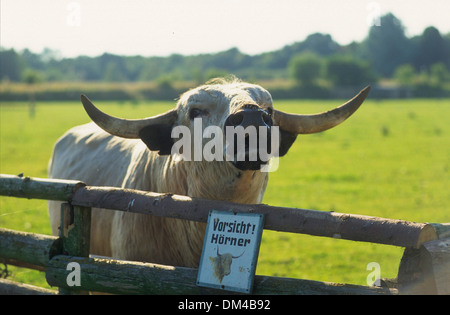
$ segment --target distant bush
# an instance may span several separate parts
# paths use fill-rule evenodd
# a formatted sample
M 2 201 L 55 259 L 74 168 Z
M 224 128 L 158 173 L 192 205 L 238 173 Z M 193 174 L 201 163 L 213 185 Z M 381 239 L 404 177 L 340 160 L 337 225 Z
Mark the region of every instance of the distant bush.
M 410 88 L 414 97 L 450 97 L 450 74 L 444 63 L 436 63 L 431 65 L 428 71 L 425 69 L 420 72 L 416 72 L 412 66 L 408 64 L 401 65 L 395 70 L 394 77 L 397 83 L 404 87 Z

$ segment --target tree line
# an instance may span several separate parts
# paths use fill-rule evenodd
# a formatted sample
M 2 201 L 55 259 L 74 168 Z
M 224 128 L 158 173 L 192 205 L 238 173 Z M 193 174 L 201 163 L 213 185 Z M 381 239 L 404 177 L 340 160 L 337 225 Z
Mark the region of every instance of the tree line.
M 175 54 L 165 57 L 121 56 L 108 53 L 95 57 L 80 56 L 75 58 L 59 58 L 57 52 L 47 49 L 38 55 L 27 49 L 18 52 L 13 49 L 0 49 L 0 80 L 5 81 L 34 83 L 38 82 L 67 81 L 85 82 L 90 81 L 118 82 L 156 81 L 164 84 L 175 81 L 194 81 L 200 83 L 214 77 L 226 75 L 231 73 L 245 80 L 266 80 L 289 79 L 309 91 L 314 87 L 345 87 L 376 82 L 384 78 L 394 79 L 400 84 L 406 86 L 424 85 L 432 83 L 440 88 L 450 81 L 450 33 L 443 35 L 433 26 L 427 27 L 421 35 L 408 38 L 405 33 L 405 29 L 400 20 L 390 13 L 380 17 L 380 26 L 372 25 L 364 41 L 340 45 L 328 34 L 315 33 L 308 36 L 304 41 L 293 43 L 275 51 L 252 55 L 248 55 L 235 48 L 216 53 L 186 56 Z

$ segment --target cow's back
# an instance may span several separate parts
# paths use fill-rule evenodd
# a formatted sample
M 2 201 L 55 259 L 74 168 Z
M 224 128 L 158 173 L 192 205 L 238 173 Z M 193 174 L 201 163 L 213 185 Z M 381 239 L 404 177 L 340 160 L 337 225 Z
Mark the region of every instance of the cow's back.
M 80 180 L 92 185 L 113 186 L 120 187 L 128 167 L 133 148 L 141 142 L 138 140 L 126 140 L 111 135 L 103 131 L 93 123 L 87 124 L 75 127 L 66 132 L 57 142 L 55 145 L 52 157 L 49 164 L 49 177 L 54 178 Z
M 121 187 L 129 165 L 134 150 L 141 147 L 141 142 L 137 140 L 122 139 L 106 133 L 93 123 L 75 127 L 64 134 L 57 142 L 54 148 L 52 157 L 49 164 L 48 172 L 49 178 L 79 180 L 91 186 L 108 186 Z M 91 245 L 91 253 L 107 256 L 111 256 L 110 241 L 111 225 L 113 216 L 113 212 L 109 210 L 93 209 L 92 218 L 91 239 L 96 240 Z M 61 202 L 49 201 L 49 211 L 52 230 L 53 235 L 57 235 L 60 222 L 60 212 Z

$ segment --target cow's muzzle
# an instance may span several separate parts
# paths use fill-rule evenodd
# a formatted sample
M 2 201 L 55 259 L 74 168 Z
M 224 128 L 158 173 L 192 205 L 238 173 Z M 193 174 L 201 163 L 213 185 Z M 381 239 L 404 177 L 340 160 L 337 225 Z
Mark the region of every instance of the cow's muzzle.
M 225 123 L 225 132 L 227 140 L 233 139 L 234 159 L 233 163 L 238 169 L 245 170 L 259 170 L 262 164 L 268 163 L 266 161 L 261 161 L 259 152 L 261 141 L 266 144 L 266 152 L 271 149 L 271 128 L 273 125 L 271 114 L 267 111 L 255 105 L 244 105 L 242 108 L 228 116 Z M 233 131 L 233 135 L 228 134 Z

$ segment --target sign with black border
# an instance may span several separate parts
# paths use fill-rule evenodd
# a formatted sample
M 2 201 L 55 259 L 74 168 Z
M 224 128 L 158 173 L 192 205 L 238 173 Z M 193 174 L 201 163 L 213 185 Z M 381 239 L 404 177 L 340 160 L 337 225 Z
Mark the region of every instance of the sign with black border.
M 244 293 L 251 293 L 252 289 L 264 223 L 264 215 L 251 213 L 235 213 L 231 211 L 220 211 L 212 210 L 209 214 L 197 280 L 197 285 L 207 287 L 215 288 Z

